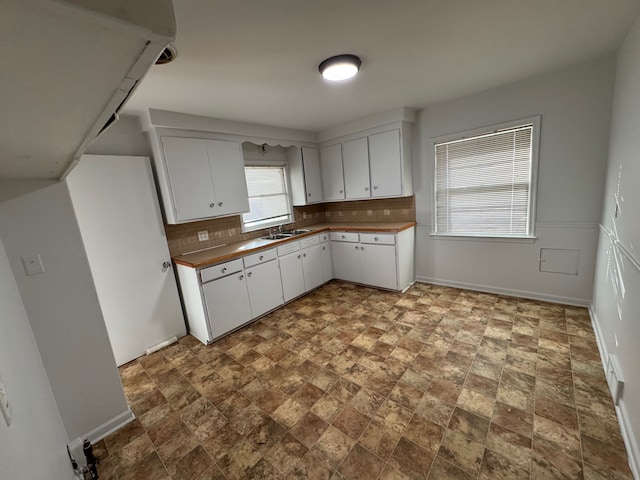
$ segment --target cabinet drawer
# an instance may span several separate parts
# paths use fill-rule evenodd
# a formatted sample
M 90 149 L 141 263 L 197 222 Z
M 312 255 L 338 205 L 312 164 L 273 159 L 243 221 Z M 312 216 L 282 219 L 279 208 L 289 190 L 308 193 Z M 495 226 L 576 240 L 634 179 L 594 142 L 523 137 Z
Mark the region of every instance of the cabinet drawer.
M 247 268 L 254 266 L 258 264 L 266 262 L 277 258 L 277 254 L 275 249 L 270 249 L 246 256 L 243 258 L 244 262 L 244 267 Z
M 282 256 L 296 251 L 300 250 L 300 242 L 298 241 L 293 241 L 285 243 L 277 248 L 277 252 L 278 256 Z
M 361 233 L 360 238 L 361 243 L 374 244 L 395 245 L 395 234 Z
M 310 247 L 314 245 L 318 245 L 320 242 L 320 238 L 317 234 L 313 236 L 304 238 L 300 240 L 300 245 L 302 249 Z
M 238 259 L 217 265 L 200 270 L 200 275 L 202 283 L 203 283 L 238 272 L 243 270 L 243 264 L 242 259 Z
M 330 238 L 332 241 L 353 242 L 359 242 L 359 234 L 350 232 L 330 232 Z
M 326 233 L 322 233 L 319 235 L 320 241 L 320 243 L 324 243 L 329 241 L 329 233 L 325 232 Z

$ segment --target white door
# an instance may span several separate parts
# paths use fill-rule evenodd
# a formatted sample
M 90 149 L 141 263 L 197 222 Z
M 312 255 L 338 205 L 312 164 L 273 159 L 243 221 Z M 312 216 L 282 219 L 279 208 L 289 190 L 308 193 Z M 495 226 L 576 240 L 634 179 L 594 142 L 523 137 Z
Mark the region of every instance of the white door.
M 333 279 L 333 265 L 331 249 L 331 242 L 325 242 L 321 244 L 322 266 L 323 282 L 327 282 Z
M 279 258 L 280 268 L 284 297 L 284 301 L 287 302 L 305 293 L 304 276 L 302 262 L 302 255 L 300 251 L 296 251 L 296 252 L 285 255 Z
M 175 217 L 182 222 L 194 219 L 210 217 L 216 215 L 216 205 L 207 150 L 207 140 L 190 138 L 162 137 L 162 142 L 173 201 Z
M 342 153 L 341 144 L 338 144 L 324 147 L 320 150 L 320 164 L 321 168 L 323 192 L 325 201 L 334 200 L 340 200 L 345 199 Z
M 215 205 L 210 214 L 215 215 L 226 215 L 232 213 L 248 212 L 249 208 L 247 188 L 241 144 L 236 142 L 212 140 L 208 140 L 206 146 L 211 168 L 211 178 L 215 194 Z
M 366 284 L 396 290 L 398 290 L 396 254 L 396 249 L 394 245 L 360 244 L 362 281 Z
M 175 336 L 180 337 L 186 334 L 185 323 L 178 295 L 173 268 L 163 266 L 170 258 L 149 158 L 145 157 L 101 156 L 85 155 L 68 177 L 67 181 L 109 336 L 117 364 L 121 365 L 144 354 L 146 349 Z
M 342 143 L 342 153 L 344 173 L 344 182 L 346 198 L 351 199 L 371 198 L 368 143 L 366 137 Z
M 212 338 L 216 338 L 237 328 L 251 320 L 251 313 L 247 286 L 244 272 L 240 271 L 231 275 L 207 283 L 202 286 L 204 294 L 210 326 L 212 334 Z
M 283 304 L 283 292 L 278 261 L 274 260 L 247 268 L 245 271 L 252 315 L 252 318 L 256 318 L 277 307 Z
M 341 242 L 331 242 L 332 255 L 333 259 L 333 267 L 334 277 L 338 279 L 355 282 L 361 282 L 359 243 Z
M 307 199 L 307 203 L 321 202 L 323 198 L 319 154 L 317 149 L 303 147 L 302 150 L 304 177 Z
M 318 287 L 324 282 L 322 259 L 322 251 L 320 245 L 315 245 L 310 247 L 309 247 L 302 250 L 302 259 L 304 275 L 304 280 L 306 291 L 309 291 Z
M 400 141 L 400 133 L 398 129 L 369 136 L 369 149 L 370 169 L 372 192 L 373 197 L 401 196 L 402 192 L 402 175 Z

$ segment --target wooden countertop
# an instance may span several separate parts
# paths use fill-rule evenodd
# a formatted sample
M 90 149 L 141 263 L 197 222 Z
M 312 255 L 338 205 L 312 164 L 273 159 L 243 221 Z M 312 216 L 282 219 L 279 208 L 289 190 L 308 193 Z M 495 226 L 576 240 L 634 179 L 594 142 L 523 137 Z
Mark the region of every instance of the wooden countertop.
M 310 230 L 310 232 L 279 240 L 267 240 L 258 238 L 211 248 L 196 252 L 173 257 L 174 263 L 193 268 L 197 268 L 215 264 L 262 250 L 278 246 L 289 241 L 296 240 L 326 231 L 388 232 L 395 233 L 415 226 L 416 222 L 373 222 L 371 223 L 327 223 L 315 224 L 298 228 Z

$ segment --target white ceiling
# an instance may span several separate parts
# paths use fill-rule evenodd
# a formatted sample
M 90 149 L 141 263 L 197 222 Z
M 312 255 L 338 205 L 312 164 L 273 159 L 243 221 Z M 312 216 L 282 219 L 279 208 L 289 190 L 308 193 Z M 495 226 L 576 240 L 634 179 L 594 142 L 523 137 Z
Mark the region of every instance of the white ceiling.
M 482 90 L 606 54 L 615 50 L 638 15 L 640 2 L 635 0 L 258 0 L 213 1 L 209 0 L 174 0 L 178 34 L 175 42 L 179 55 L 173 63 L 152 68 L 127 105 L 125 112 L 136 113 L 149 107 L 218 118 L 315 131 L 398 107 L 422 108 L 437 102 Z M 322 80 L 316 66 L 328 56 L 350 52 L 361 57 L 363 64 L 360 75 L 350 83 L 330 84 Z

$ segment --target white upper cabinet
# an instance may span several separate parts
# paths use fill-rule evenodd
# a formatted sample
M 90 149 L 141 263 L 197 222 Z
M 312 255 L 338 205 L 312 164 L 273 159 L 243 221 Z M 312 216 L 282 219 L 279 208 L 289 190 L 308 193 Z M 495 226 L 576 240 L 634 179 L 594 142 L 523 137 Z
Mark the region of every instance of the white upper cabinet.
M 342 144 L 342 158 L 344 174 L 344 179 L 345 195 L 347 199 L 363 199 L 371 197 L 369 163 L 369 154 L 367 137 L 349 141 Z
M 402 177 L 402 161 L 400 141 L 400 132 L 397 128 L 389 131 L 369 136 L 369 156 L 371 183 L 371 191 L 374 198 L 381 197 L 402 196 L 403 192 Z
M 160 182 L 163 193 L 167 222 L 172 224 L 247 212 L 249 208 L 241 145 L 235 142 L 218 140 L 162 136 L 161 140 L 164 162 L 166 168 L 167 182 Z
M 287 149 L 287 155 L 291 185 L 291 190 L 292 202 L 294 206 L 300 206 L 323 201 L 322 185 L 319 154 L 317 149 L 308 147 L 291 147 Z
M 342 149 L 340 144 L 336 144 L 330 146 L 324 147 L 320 149 L 320 160 L 324 198 L 325 201 L 341 200 L 345 199 L 345 189 L 343 171 L 343 162 Z

